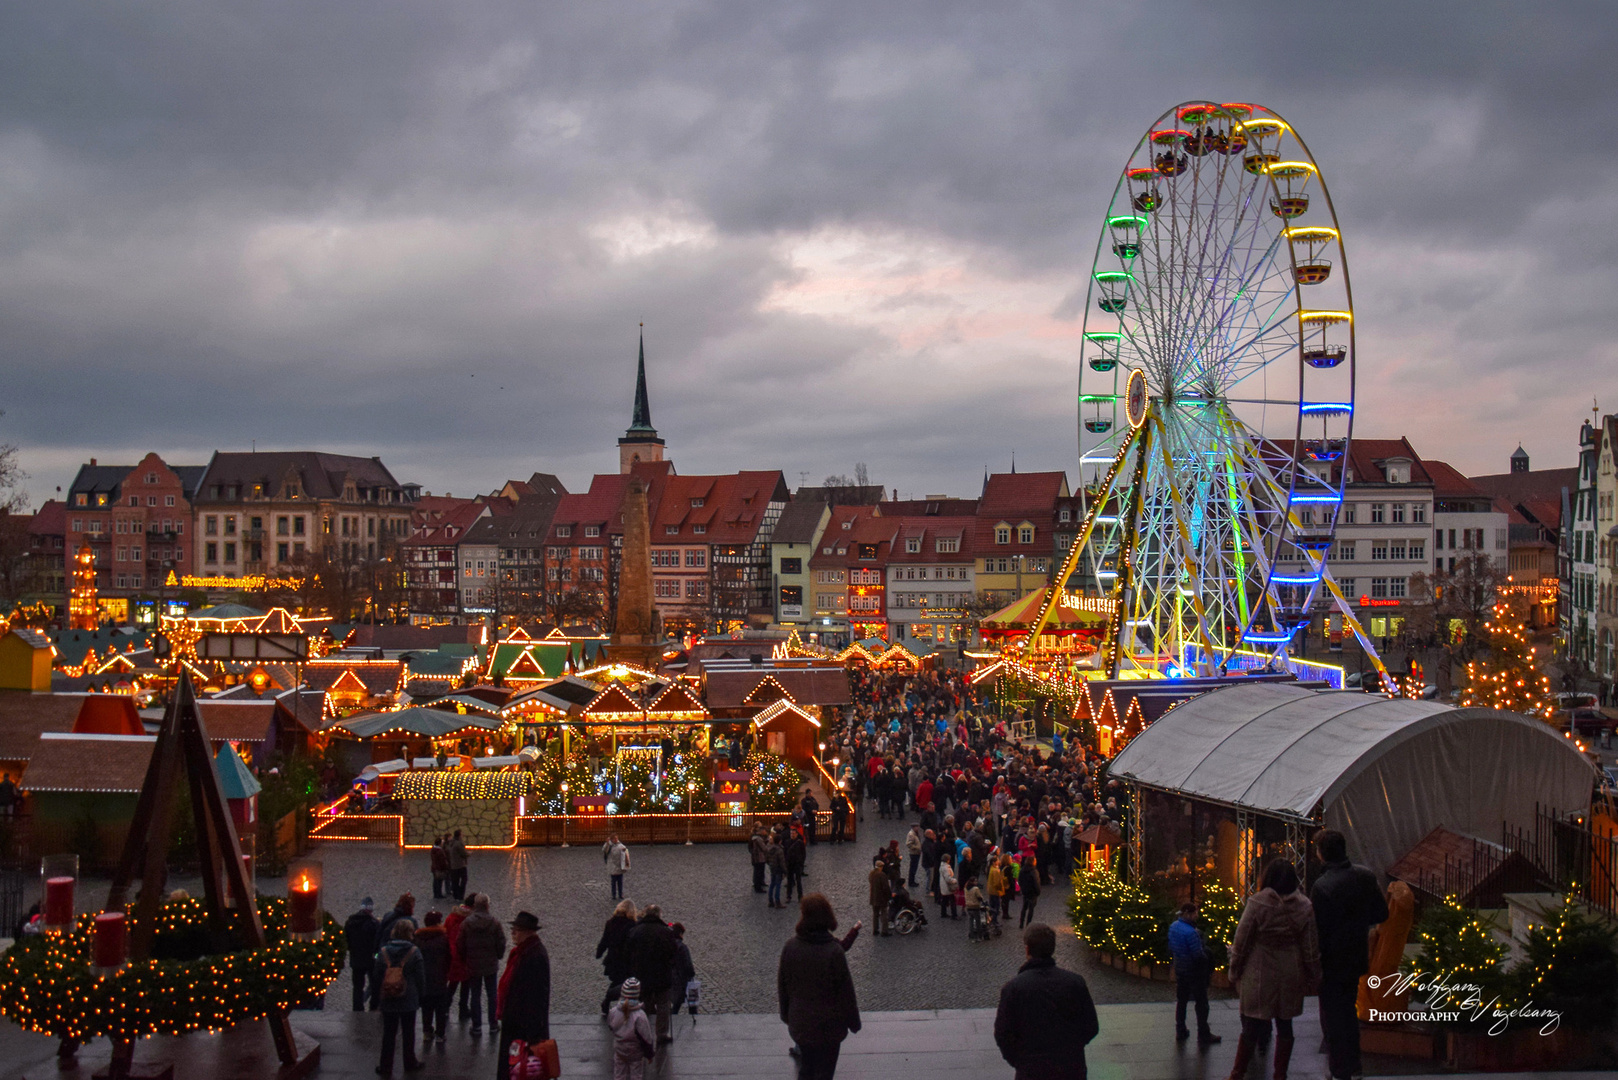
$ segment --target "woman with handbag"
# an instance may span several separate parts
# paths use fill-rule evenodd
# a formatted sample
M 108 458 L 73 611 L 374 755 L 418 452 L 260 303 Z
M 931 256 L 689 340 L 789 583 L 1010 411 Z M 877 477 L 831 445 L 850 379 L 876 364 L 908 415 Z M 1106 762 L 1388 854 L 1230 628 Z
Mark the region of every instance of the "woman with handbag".
M 513 944 L 498 984 L 497 1001 L 500 1037 L 497 1059 L 497 1080 L 549 1080 L 557 1075 L 557 1052 L 549 1033 L 549 1010 L 551 991 L 551 973 L 548 953 L 538 936 L 540 925 L 533 913 L 522 911 L 510 922 Z

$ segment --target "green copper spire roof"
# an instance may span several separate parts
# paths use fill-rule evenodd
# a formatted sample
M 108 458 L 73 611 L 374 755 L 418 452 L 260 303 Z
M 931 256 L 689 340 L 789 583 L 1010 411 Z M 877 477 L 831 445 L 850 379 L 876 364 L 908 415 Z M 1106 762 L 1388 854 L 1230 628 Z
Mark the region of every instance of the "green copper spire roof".
M 644 334 L 642 330 L 640 341 L 637 381 L 632 421 L 628 432 L 655 432 L 650 419 L 649 397 L 647 389 L 644 347 Z

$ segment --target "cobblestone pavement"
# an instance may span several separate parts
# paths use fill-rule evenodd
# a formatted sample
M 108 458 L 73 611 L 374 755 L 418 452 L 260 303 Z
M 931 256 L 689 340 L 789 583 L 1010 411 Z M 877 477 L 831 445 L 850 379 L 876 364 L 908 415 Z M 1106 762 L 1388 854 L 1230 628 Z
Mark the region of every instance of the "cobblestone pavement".
M 772 910 L 751 889 L 751 870 L 745 846 L 737 844 L 634 847 L 625 892 L 636 904 L 659 903 L 668 922 L 682 921 L 702 988 L 704 1010 L 723 1013 L 773 1012 L 777 958 L 796 921 L 795 908 Z M 595 1010 L 605 985 L 593 950 L 613 905 L 598 846 L 471 852 L 468 889 L 491 895 L 491 910 L 504 921 L 523 908 L 538 914 L 553 967 L 553 1011 L 563 1014 Z M 864 930 L 849 957 L 861 1008 L 873 1011 L 994 1007 L 1000 986 L 1025 959 L 1014 925 L 997 941 L 969 943 L 965 918 L 944 920 L 929 906 L 929 924 L 907 937 L 872 938 Z M 406 890 L 416 895 L 418 916 L 433 907 L 427 852 L 397 852 L 379 844 L 321 844 L 329 909 L 340 923 L 366 894 L 374 897 L 380 915 Z M 870 923 L 866 874 L 879 841 L 902 838 L 906 825 L 871 816 L 861 824 L 861 840 L 850 845 L 815 844 L 809 857 L 807 888 L 827 894 L 844 929 L 860 918 Z M 1059 930 L 1058 962 L 1085 975 L 1098 1002 L 1172 1001 L 1172 986 L 1135 978 L 1094 963 L 1072 934 L 1063 891 L 1052 886 L 1040 897 L 1038 917 Z M 332 992 L 333 1002 L 347 1002 L 351 986 L 346 973 Z M 438 909 L 448 913 L 451 901 L 436 901 Z M 264 891 L 276 891 L 279 883 L 263 882 Z

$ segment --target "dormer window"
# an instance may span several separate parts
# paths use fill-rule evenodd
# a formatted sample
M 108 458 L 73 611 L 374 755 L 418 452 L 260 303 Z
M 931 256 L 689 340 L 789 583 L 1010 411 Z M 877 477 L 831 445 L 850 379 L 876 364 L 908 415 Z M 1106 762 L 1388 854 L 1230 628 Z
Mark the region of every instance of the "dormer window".
M 1034 543 L 1035 532 L 1034 527 L 1029 523 L 1024 522 L 1019 526 L 1019 544 L 1026 545 Z
M 690 499 L 690 504 L 692 508 L 699 508 L 705 506 L 705 499 L 700 497 L 695 497 Z
M 920 537 L 906 538 L 906 552 L 912 554 L 920 553 L 922 541 Z
M 1058 518 L 1060 522 L 1067 523 L 1071 521 L 1071 510 L 1066 507 L 1062 507 L 1058 513 Z
M 599 537 L 601 534 L 601 527 L 598 525 L 586 525 L 584 529 L 584 535 L 587 537 Z
M 556 534 L 558 538 L 567 538 L 572 536 L 572 530 L 570 525 L 558 525 L 556 528 Z
M 842 529 L 846 531 L 851 530 L 852 524 L 852 520 L 845 520 L 842 524 Z
M 677 524 L 665 526 L 665 534 L 671 536 L 677 536 L 680 531 L 680 526 Z
M 1008 523 L 1000 523 L 995 528 L 995 541 L 997 545 L 1008 545 L 1011 541 L 1011 528 Z

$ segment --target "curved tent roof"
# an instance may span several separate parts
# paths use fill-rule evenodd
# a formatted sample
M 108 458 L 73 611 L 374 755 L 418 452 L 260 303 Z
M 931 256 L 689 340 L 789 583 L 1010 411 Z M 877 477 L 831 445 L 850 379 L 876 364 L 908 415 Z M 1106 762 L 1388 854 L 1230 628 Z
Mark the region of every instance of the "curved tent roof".
M 412 707 L 394 711 L 358 714 L 336 722 L 333 727 L 340 728 L 359 738 L 370 738 L 393 730 L 423 737 L 441 738 L 466 729 L 497 730 L 503 725 L 498 718 L 474 714 L 463 714 L 427 707 Z
M 1226 686 L 1187 700 L 1162 715 L 1118 754 L 1108 775 L 1194 798 L 1301 821 L 1322 815 L 1327 825 L 1352 834 L 1361 859 L 1381 870 L 1438 824 L 1470 835 L 1497 836 L 1503 822 L 1532 824 L 1535 802 L 1569 811 L 1588 806 L 1595 770 L 1574 747 L 1542 723 L 1515 714 L 1485 709 L 1458 709 L 1432 702 L 1389 698 L 1353 691 L 1318 691 L 1283 682 Z

